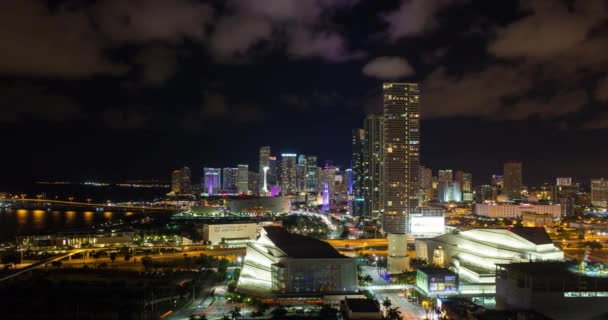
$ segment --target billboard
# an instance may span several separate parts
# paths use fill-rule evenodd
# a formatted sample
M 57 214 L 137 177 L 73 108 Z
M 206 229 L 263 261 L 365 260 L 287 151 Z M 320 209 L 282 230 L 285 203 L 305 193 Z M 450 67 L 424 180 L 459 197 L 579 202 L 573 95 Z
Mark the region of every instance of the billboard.
M 443 216 L 432 216 L 410 215 L 411 226 L 411 230 L 412 234 L 443 234 L 445 229 L 445 221 Z
M 450 275 L 432 275 L 429 280 L 429 291 L 438 293 L 449 292 L 454 292 L 458 291 L 457 284 L 456 276 Z

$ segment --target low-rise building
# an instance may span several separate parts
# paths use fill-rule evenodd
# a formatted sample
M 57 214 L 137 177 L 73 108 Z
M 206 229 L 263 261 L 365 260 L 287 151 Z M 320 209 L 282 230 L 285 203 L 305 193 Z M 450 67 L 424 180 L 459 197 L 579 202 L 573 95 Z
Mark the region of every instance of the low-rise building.
M 537 262 L 533 263 L 517 263 L 499 266 L 497 274 L 496 291 L 496 309 L 535 310 L 554 320 L 565 320 L 578 319 L 582 320 L 601 319 L 608 319 L 608 310 L 605 306 L 608 302 L 608 276 L 598 276 L 597 272 L 586 274 L 584 270 L 579 272 L 579 266 L 564 262 Z
M 520 218 L 523 212 L 530 212 L 540 214 L 547 214 L 552 216 L 552 218 L 560 218 L 562 212 L 560 204 L 549 204 L 527 203 L 521 203 L 517 204 L 509 203 L 494 203 L 476 203 L 474 206 L 474 214 L 492 218 Z
M 546 214 L 541 214 L 530 212 L 522 212 L 522 225 L 525 227 L 551 227 L 553 224 L 553 216 Z
M 417 239 L 415 243 L 417 257 L 432 261 L 434 255 L 441 254 L 444 264 L 439 267 L 449 268 L 458 274 L 460 279 L 468 284 L 460 286 L 461 291 L 470 294 L 482 290 L 486 293 L 494 292 L 495 274 L 496 266 L 500 264 L 535 261 L 563 261 L 564 253 L 554 245 L 544 228 L 521 228 L 497 229 L 476 229 L 455 233 L 450 233 L 428 239 Z
M 416 278 L 416 288 L 428 296 L 439 295 L 444 296 L 454 294 L 458 294 L 458 275 L 454 272 L 446 268 L 428 267 L 422 267 L 417 269 Z
M 345 320 L 379 320 L 384 319 L 380 310 L 380 306 L 377 300 L 367 299 L 356 299 L 346 298 L 340 302 L 340 310 Z
M 329 244 L 317 239 L 289 232 L 282 227 L 272 226 L 267 226 L 262 228 L 260 236 L 255 242 L 247 244 L 246 254 L 238 284 L 238 291 L 260 296 L 305 295 L 321 295 L 334 293 L 344 294 L 358 291 L 356 263 L 355 259 L 343 256 Z
M 258 228 L 256 223 L 236 223 L 232 224 L 204 224 L 202 228 L 202 237 L 204 242 L 214 244 L 229 242 L 240 241 L 244 242 L 248 241 L 252 241 L 256 240 Z

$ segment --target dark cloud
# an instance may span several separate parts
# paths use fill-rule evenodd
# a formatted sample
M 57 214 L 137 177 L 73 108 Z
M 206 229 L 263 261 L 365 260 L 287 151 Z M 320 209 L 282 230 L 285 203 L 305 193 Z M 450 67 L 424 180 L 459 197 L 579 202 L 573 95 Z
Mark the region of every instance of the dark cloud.
M 121 42 L 137 42 L 164 41 L 173 43 L 185 37 L 201 42 L 206 36 L 206 27 L 211 21 L 213 10 L 210 5 L 196 1 L 186 0 L 175 0 L 171 1 L 161 0 L 132 0 L 128 1 L 118 0 L 109 0 L 105 1 L 99 1 L 93 9 L 97 21 L 103 33 L 111 40 Z
M 30 119 L 46 121 L 59 122 L 74 120 L 86 117 L 79 105 L 67 97 L 50 92 L 45 88 L 27 83 L 19 82 L 18 83 L 0 87 L 0 95 L 3 101 L 0 110 L 0 122 L 10 123 L 18 122 Z
M 128 68 L 123 64 L 114 62 L 107 58 L 88 17 L 82 10 L 74 10 L 63 7 L 59 7 L 52 11 L 41 1 L 29 0 L 21 1 L 0 1 L 0 20 L 4 24 L 0 31 L 0 38 L 3 44 L 0 53 L 0 74 L 76 78 L 97 75 L 121 75 L 126 73 Z
M 585 111 L 592 100 L 585 85 L 589 79 L 608 72 L 608 56 L 598 53 L 608 51 L 608 38 L 605 30 L 606 8 L 601 1 L 577 1 L 570 8 L 564 1 L 534 1 L 522 2 L 523 17 L 499 29 L 487 48 L 489 53 L 498 59 L 478 70 L 451 75 L 444 67 L 439 67 L 424 80 L 424 117 L 441 117 L 460 116 L 516 120 L 537 116 L 558 121 L 565 121 L 565 116 Z
M 103 123 L 108 127 L 112 129 L 139 129 L 144 127 L 150 122 L 150 117 L 142 111 L 132 107 L 128 107 L 122 108 L 118 107 L 114 108 L 115 107 L 104 110 L 101 114 L 100 117 Z
M 380 79 L 393 80 L 409 76 L 414 75 L 415 71 L 405 59 L 398 57 L 378 57 L 367 63 L 363 68 L 363 73 L 368 76 Z
M 160 46 L 145 48 L 145 49 L 139 52 L 135 59 L 136 64 L 140 66 L 141 81 L 144 85 L 155 86 L 161 85 L 163 84 L 174 75 L 177 69 L 177 58 L 175 55 L 175 50 L 171 48 Z
M 207 93 L 204 97 L 203 109 L 202 110 L 202 115 L 205 116 L 220 118 L 226 116 L 228 111 L 227 108 L 226 97 L 220 94 L 216 93 Z
M 228 2 L 227 6 L 232 13 L 221 17 L 215 27 L 211 37 L 210 48 L 217 58 L 224 61 L 233 61 L 242 62 L 253 47 L 261 42 L 268 42 L 275 48 L 286 48 L 287 54 L 295 58 L 320 58 L 329 62 L 341 62 L 363 57 L 364 53 L 358 50 L 351 51 L 344 36 L 338 33 L 331 24 L 326 21 L 324 17 L 339 9 L 353 5 L 357 1 L 288 0 L 250 1 L 235 0 Z
M 441 10 L 455 3 L 459 3 L 464 1 L 452 0 L 401 0 L 400 6 L 398 10 L 384 16 L 385 21 L 389 24 L 388 33 L 389 37 L 394 40 L 407 36 L 414 36 L 419 35 L 430 29 L 438 28 L 439 24 L 436 18 L 436 14 Z
M 600 81 L 599 80 L 595 89 L 595 95 L 597 99 L 601 101 L 608 102 L 608 77 L 605 78 L 601 80 Z

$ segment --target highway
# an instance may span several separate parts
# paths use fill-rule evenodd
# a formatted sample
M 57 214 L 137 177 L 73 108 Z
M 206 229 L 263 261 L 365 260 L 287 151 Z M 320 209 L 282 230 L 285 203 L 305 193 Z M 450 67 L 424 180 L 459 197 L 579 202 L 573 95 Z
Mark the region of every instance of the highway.
M 36 262 L 25 267 L 17 270 L 13 273 L 0 279 L 0 283 L 1 282 L 14 278 L 20 275 L 28 272 L 40 266 L 43 266 L 54 261 L 61 260 L 75 254 L 81 253 L 86 250 L 73 250 L 65 254 L 49 258 Z

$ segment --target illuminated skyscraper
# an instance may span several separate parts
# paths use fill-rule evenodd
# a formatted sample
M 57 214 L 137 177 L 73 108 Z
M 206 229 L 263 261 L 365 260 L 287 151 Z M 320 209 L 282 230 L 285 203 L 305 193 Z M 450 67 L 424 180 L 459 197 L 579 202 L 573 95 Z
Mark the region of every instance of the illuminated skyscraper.
M 214 195 L 220 193 L 221 189 L 221 168 L 210 168 L 204 167 L 204 188 L 203 192 L 209 195 Z
M 453 171 L 450 169 L 446 169 L 442 170 L 439 170 L 438 173 L 438 183 L 448 183 L 453 182 Z
M 556 185 L 559 186 L 568 186 L 572 185 L 572 178 L 570 177 L 560 177 L 556 178 Z
M 420 96 L 418 85 L 414 83 L 383 83 L 384 112 L 383 131 L 384 149 L 385 205 L 383 228 L 386 233 L 411 233 L 409 215 L 415 211 L 419 204 L 418 197 L 419 187 L 420 117 Z
M 260 187 L 260 176 L 261 175 L 256 172 L 250 171 L 248 173 L 248 186 L 249 194 L 253 195 L 258 196 L 261 194 L 259 193 Z
M 277 186 L 279 185 L 277 160 L 276 156 L 269 156 L 269 168 L 267 178 L 268 189 L 272 189 L 272 187 Z
M 364 154 L 365 140 L 365 133 L 364 129 L 354 129 L 352 135 L 352 182 L 352 190 L 351 190 L 353 197 L 353 215 L 358 216 L 365 214 L 369 214 L 368 212 L 364 212 L 364 202 L 367 197 L 368 199 L 368 190 L 365 185 L 367 172 L 365 164 Z
M 306 176 L 308 171 L 307 168 L 307 159 L 305 155 L 302 154 L 298 156 L 297 161 L 297 170 L 296 174 L 297 178 L 297 192 L 306 192 L 307 190 L 307 181 Z
M 177 170 L 172 171 L 172 186 L 171 188 L 173 193 L 180 194 L 192 194 L 191 177 L 191 171 L 189 167 L 184 167 Z
M 462 192 L 472 192 L 472 174 L 470 173 L 465 172 L 461 171 L 457 171 L 455 175 L 455 181 L 459 183 Z
M 424 166 L 420 166 L 420 199 L 421 206 L 428 202 L 433 200 L 433 182 L 432 169 Z
M 317 172 L 317 157 L 313 155 L 308 155 L 306 159 L 307 165 L 307 191 L 312 193 L 316 193 L 319 192 L 317 188 L 317 181 L 318 177 Z
M 283 195 L 292 194 L 296 192 L 296 174 L 297 170 L 296 159 L 296 154 L 289 153 L 285 153 L 281 155 L 281 190 Z
M 238 177 L 239 169 L 237 168 L 223 168 L 222 177 L 222 190 L 227 193 L 231 194 L 235 194 L 238 193 Z
M 383 131 L 383 115 L 371 114 L 366 116 L 364 122 L 365 140 L 364 154 L 366 170 L 365 185 L 367 197 L 364 210 L 373 216 L 378 216 L 383 212 L 385 203 L 383 198 L 384 194 L 384 179 L 383 170 L 384 154 Z
M 594 206 L 604 208 L 608 208 L 608 180 L 602 179 L 591 179 L 591 204 Z
M 270 155 L 270 147 L 268 146 L 264 146 L 260 148 L 259 153 L 259 168 L 258 172 L 260 177 L 260 180 L 262 180 L 264 176 L 264 167 L 269 167 Z M 261 189 L 264 187 L 263 186 L 263 182 L 260 185 L 260 191 L 265 191 Z
M 504 173 L 503 171 L 504 179 L 504 187 L 503 192 L 511 199 L 520 199 L 522 190 L 522 163 L 519 161 L 508 161 L 504 163 Z
M 249 169 L 247 164 L 239 164 L 238 167 L 238 179 L 237 181 L 238 193 L 242 193 L 247 194 L 249 190 L 249 184 L 248 180 L 249 176 Z

